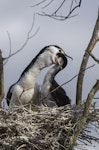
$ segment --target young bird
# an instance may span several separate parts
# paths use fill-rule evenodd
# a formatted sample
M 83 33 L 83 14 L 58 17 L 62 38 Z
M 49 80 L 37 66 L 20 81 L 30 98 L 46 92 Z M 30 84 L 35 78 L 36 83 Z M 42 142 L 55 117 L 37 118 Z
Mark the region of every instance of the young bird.
M 58 106 L 58 107 L 63 106 L 69 104 L 70 104 L 71 101 L 67 95 L 64 89 L 60 86 L 59 85 L 55 80 L 55 76 L 63 69 L 66 67 L 67 63 L 67 58 L 62 54 L 59 53 L 57 54 L 58 58 L 58 65 L 54 65 L 47 73 L 44 79 L 41 89 L 41 103 L 45 106 L 51 107 Z

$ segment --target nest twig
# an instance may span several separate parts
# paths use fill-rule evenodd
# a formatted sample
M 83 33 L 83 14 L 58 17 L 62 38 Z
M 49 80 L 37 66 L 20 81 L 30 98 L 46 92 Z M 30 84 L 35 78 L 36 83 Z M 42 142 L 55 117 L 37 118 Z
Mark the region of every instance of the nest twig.
M 84 103 L 82 106 L 72 106 L 68 105 L 63 107 L 57 108 L 40 107 L 32 105 L 24 106 L 25 107 L 22 106 L 7 110 L 0 109 L 0 149 L 3 150 L 28 150 L 26 149 L 33 150 L 46 150 L 44 149 L 51 150 L 68 150 L 69 146 L 69 142 L 75 133 L 76 127 L 80 120 L 82 116 L 84 107 Z M 95 129 L 98 134 L 99 130 L 99 109 L 94 105 L 93 105 L 90 110 L 90 114 L 87 121 L 85 126 L 80 134 L 77 142 L 77 146 L 79 142 L 84 144 L 86 145 L 92 143 L 92 141 L 95 141 L 99 143 L 99 138 L 92 136 L 91 132 L 94 126 L 94 131 Z

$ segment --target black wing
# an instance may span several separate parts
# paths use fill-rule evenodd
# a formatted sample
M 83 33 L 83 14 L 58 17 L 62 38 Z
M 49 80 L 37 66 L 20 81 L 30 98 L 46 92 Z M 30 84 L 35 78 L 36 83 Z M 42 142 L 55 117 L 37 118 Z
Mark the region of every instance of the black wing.
M 52 96 L 54 101 L 55 101 L 58 106 L 58 107 L 66 105 L 71 103 L 71 101 L 67 95 L 65 91 L 62 87 L 59 87 L 58 89 L 51 93 Z M 54 80 L 52 83 L 52 85 L 50 89 L 50 91 L 51 91 L 58 87 L 59 86 L 57 82 Z

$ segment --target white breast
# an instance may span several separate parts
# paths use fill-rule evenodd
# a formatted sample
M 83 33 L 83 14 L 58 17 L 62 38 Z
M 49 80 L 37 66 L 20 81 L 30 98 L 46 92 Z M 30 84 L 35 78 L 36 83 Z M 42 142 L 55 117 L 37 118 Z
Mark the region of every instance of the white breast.
M 27 90 L 23 90 L 23 87 L 18 84 L 14 85 L 13 89 L 11 90 L 13 90 L 11 99 L 10 103 L 10 107 L 17 106 L 15 105 L 25 104 L 30 102 L 33 96 L 34 90 L 34 88 L 31 88 Z
M 31 72 L 29 72 L 25 74 L 24 77 L 21 78 L 18 83 L 20 85 L 25 89 L 23 90 L 26 90 L 30 88 L 34 87 L 35 83 L 35 78 Z

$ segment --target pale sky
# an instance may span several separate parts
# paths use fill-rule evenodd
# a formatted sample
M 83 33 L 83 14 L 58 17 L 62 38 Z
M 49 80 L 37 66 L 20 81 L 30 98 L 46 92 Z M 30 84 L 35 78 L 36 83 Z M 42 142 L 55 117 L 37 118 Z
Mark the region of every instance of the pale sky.
M 42 17 L 38 15 L 35 15 L 35 22 L 32 34 L 36 31 L 39 26 L 41 28 L 35 37 L 31 39 L 22 51 L 11 58 L 4 67 L 5 79 L 5 95 L 10 85 L 17 81 L 20 75 L 24 69 L 29 63 L 43 47 L 51 44 L 55 44 L 63 48 L 66 53 L 72 57 L 74 61 L 68 60 L 68 66 L 56 76 L 56 80 L 61 84 L 67 81 L 78 73 L 81 61 L 82 61 L 83 55 L 90 39 L 92 34 L 93 29 L 98 15 L 99 0 L 83 0 L 82 6 L 74 13 L 79 15 L 65 21 L 57 21 L 47 17 Z M 16 51 L 21 47 L 25 40 L 32 23 L 33 17 L 34 12 L 42 11 L 41 6 L 35 9 L 30 7 L 38 1 L 36 0 L 35 1 L 29 0 L 8 0 L 0 0 L 0 48 L 2 51 L 3 57 L 7 57 L 9 53 L 9 40 L 7 35 L 7 31 L 9 32 L 11 39 L 12 52 Z M 87 71 L 85 77 L 83 89 L 83 99 L 86 99 L 88 93 L 97 79 L 99 79 L 99 65 L 90 58 L 88 65 L 96 64 L 95 67 Z M 66 90 L 68 95 L 71 99 L 73 104 L 75 103 L 76 83 L 76 79 L 68 84 L 64 85 L 64 89 Z M 42 81 L 47 69 L 43 70 L 38 78 L 37 82 L 42 85 Z M 99 44 L 98 42 L 93 51 L 94 55 L 99 59 Z M 95 148 L 88 148 L 91 150 L 97 149 Z M 49 9 L 52 10 L 54 9 L 54 6 Z M 99 96 L 99 91 L 96 96 Z

